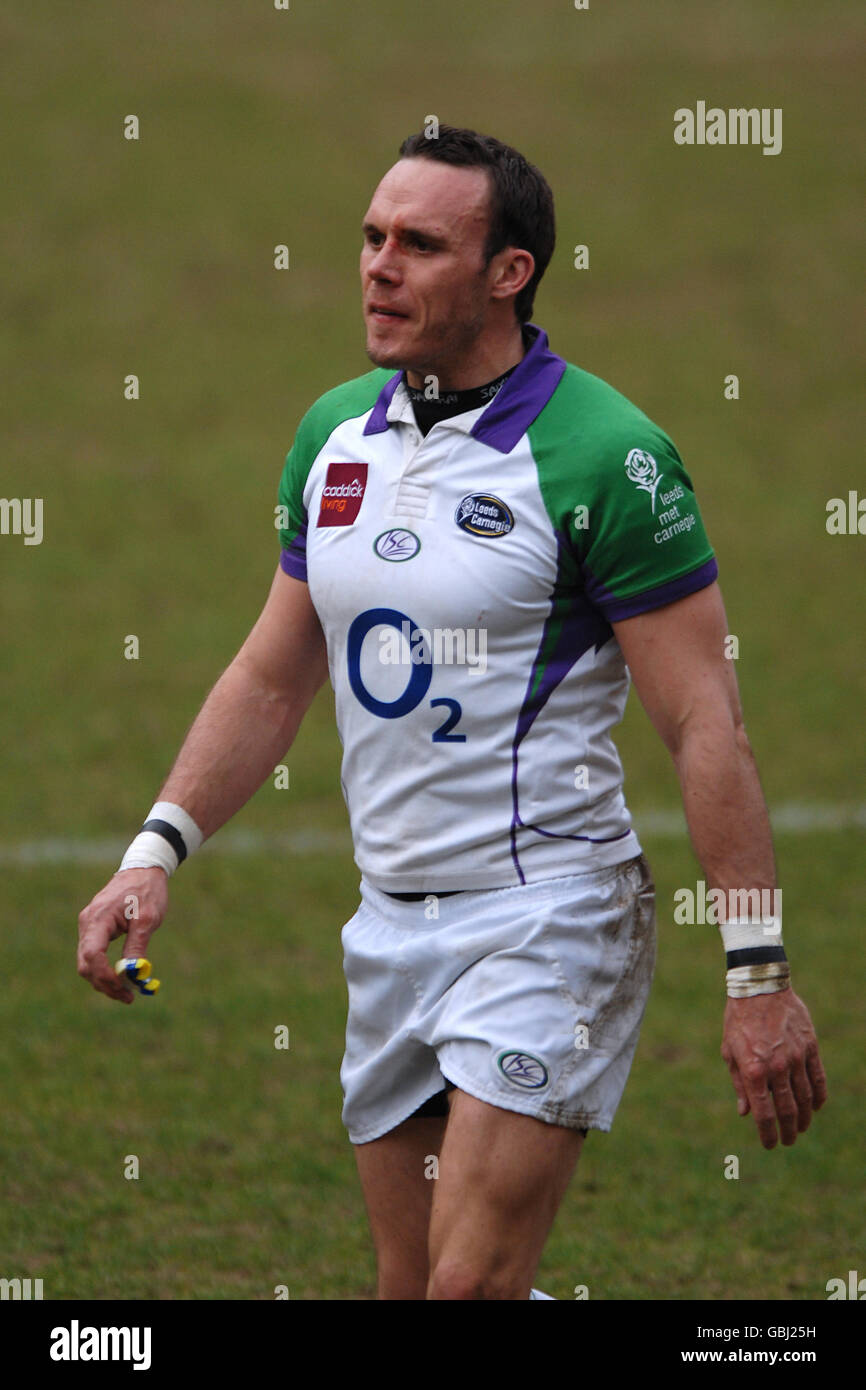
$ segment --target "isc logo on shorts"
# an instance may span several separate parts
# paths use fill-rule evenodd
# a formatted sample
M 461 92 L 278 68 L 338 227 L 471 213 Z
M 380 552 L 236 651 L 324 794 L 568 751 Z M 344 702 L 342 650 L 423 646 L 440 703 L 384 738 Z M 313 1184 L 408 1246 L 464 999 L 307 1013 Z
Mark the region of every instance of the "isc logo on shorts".
M 363 499 L 367 480 L 368 464 L 364 462 L 333 462 L 329 465 L 321 498 L 317 527 L 345 526 L 353 524 L 359 513 Z
M 516 1051 L 509 1051 L 498 1054 L 497 1064 L 503 1076 L 513 1084 L 523 1089 L 540 1089 L 547 1085 L 549 1078 L 548 1072 L 543 1062 L 531 1055 Z

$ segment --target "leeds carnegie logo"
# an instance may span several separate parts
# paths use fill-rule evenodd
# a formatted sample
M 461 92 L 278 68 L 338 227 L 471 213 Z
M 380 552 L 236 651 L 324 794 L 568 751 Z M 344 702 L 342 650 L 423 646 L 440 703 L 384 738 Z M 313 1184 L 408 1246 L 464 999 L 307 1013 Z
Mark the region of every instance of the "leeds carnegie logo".
M 624 466 L 627 477 L 640 489 L 649 493 L 652 500 L 652 511 L 655 515 L 656 491 L 661 480 L 664 475 L 659 473 L 656 459 L 649 453 L 639 449 L 632 449 L 627 456 Z
M 353 524 L 357 517 L 363 500 L 367 479 L 368 464 L 364 462 L 331 462 L 328 467 L 325 483 L 322 493 L 317 527 L 345 526 Z
M 549 1077 L 547 1069 L 540 1060 L 528 1054 L 516 1051 L 507 1051 L 498 1055 L 497 1064 L 504 1077 L 509 1081 L 523 1089 L 540 1089 L 548 1084 Z
M 660 527 L 654 532 L 653 539 L 655 544 L 663 544 L 683 533 L 687 533 L 698 524 L 694 512 L 681 513 L 678 503 L 686 498 L 686 492 L 680 484 L 676 483 L 665 491 L 657 493 L 665 509 L 656 514 L 657 489 L 665 475 L 659 472 L 657 462 L 651 454 L 644 450 L 633 449 L 628 454 L 624 464 L 626 475 L 637 487 L 650 495 L 652 503 L 652 513 Z
M 373 547 L 376 554 L 385 561 L 400 562 L 411 559 L 420 552 L 421 544 L 419 539 L 413 532 L 403 529 L 391 529 L 379 535 L 376 539 Z
M 461 529 L 470 534 L 487 538 L 497 538 L 511 531 L 514 525 L 514 516 L 506 504 L 496 497 L 488 494 L 475 494 L 466 497 L 461 501 L 455 513 L 455 522 Z

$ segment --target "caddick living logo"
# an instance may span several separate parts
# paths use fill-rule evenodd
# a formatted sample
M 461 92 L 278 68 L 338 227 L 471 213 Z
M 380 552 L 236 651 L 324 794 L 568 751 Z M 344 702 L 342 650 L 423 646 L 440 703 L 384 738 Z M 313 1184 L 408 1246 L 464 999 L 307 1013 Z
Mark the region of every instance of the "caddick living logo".
M 349 463 L 333 462 L 329 464 L 321 499 L 317 527 L 349 526 L 353 524 L 357 517 L 363 500 L 367 481 L 368 466 L 366 462 Z

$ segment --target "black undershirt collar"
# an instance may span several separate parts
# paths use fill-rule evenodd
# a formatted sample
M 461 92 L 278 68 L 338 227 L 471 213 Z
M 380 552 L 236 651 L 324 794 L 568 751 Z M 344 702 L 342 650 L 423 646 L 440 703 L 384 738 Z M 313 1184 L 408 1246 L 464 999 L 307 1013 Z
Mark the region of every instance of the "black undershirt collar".
M 487 384 L 463 390 L 445 390 L 437 397 L 429 399 L 425 397 L 425 388 L 410 387 L 404 371 L 403 382 L 408 394 L 419 430 L 425 436 L 435 423 L 450 417 L 485 406 L 491 401 L 519 363 Z

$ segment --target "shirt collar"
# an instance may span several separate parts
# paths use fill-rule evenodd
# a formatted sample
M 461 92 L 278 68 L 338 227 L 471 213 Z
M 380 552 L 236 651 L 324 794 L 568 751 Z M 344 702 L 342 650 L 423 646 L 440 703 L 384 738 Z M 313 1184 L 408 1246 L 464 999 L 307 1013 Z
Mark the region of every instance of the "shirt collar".
M 549 401 L 561 379 L 566 367 L 565 360 L 550 350 L 546 333 L 535 324 L 526 324 L 526 333 L 532 340 L 529 350 L 488 406 L 484 408 L 468 432 L 477 440 L 503 453 L 509 453 Z M 383 433 L 395 421 L 404 419 L 406 407 L 412 408 L 407 393 L 402 385 L 402 372 L 398 372 L 384 385 L 364 429 L 364 435 Z M 452 417 L 455 423 L 461 417 Z

